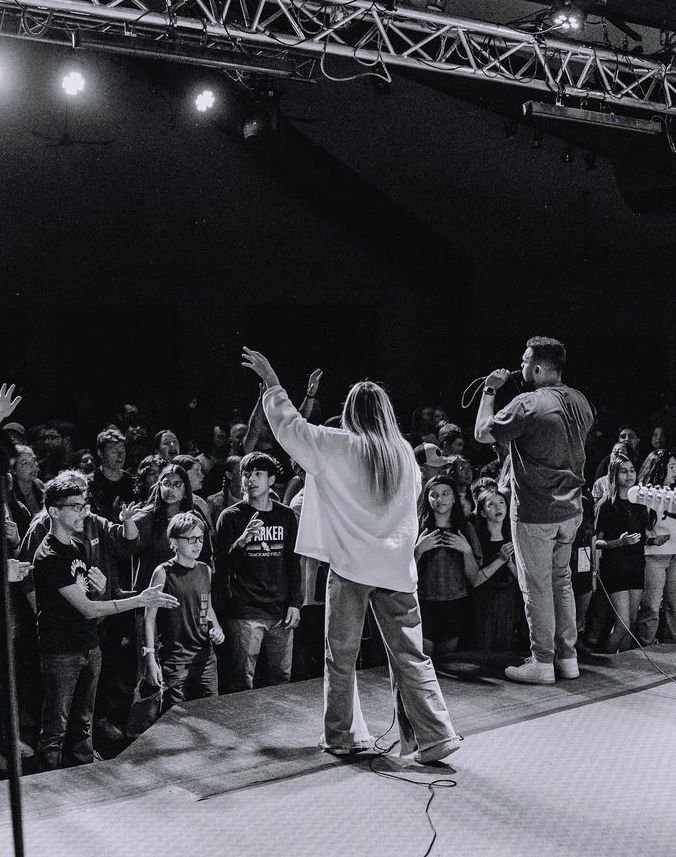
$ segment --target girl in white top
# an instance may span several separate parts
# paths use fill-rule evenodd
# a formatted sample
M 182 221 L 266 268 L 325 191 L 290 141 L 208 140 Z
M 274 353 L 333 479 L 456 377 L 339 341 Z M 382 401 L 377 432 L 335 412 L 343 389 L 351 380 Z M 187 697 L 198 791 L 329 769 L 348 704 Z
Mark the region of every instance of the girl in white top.
M 268 360 L 261 353 L 244 348 L 243 365 L 257 373 L 267 387 L 261 403 L 277 441 L 307 472 L 296 552 L 330 564 L 326 604 L 325 696 L 324 733 L 319 745 L 326 751 L 341 755 L 371 748 L 372 740 L 363 718 L 357 690 L 355 669 L 366 610 L 370 602 L 388 654 L 399 727 L 402 753 L 423 764 L 442 761 L 459 747 L 431 662 L 423 653 L 419 608 L 416 594 L 417 578 L 413 553 L 417 532 L 416 500 L 420 490 L 420 475 L 412 450 L 399 431 L 390 400 L 382 388 L 372 382 L 359 382 L 350 389 L 343 409 L 341 429 L 311 425 L 304 420 L 288 398 Z

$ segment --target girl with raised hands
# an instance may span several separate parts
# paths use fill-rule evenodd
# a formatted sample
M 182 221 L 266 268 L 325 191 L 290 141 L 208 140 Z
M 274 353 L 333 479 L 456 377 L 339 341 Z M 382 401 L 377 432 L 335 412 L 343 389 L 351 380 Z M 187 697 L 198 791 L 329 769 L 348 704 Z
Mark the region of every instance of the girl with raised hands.
M 371 606 L 387 649 L 400 736 L 400 753 L 422 764 L 442 762 L 459 747 L 460 740 L 454 730 L 430 659 L 423 654 L 419 605 L 416 594 L 417 576 L 413 553 L 418 529 L 416 502 L 420 489 L 420 476 L 413 452 L 399 431 L 389 397 L 380 385 L 363 380 L 350 388 L 343 409 L 340 429 L 308 424 L 290 401 L 266 357 L 245 347 L 242 364 L 256 373 L 266 386 L 261 403 L 274 434 L 285 451 L 306 471 L 305 494 L 296 547 L 297 552 L 329 564 L 326 604 L 326 639 L 324 685 L 324 731 L 319 745 L 327 752 L 342 756 L 371 748 L 373 743 L 361 711 L 356 680 L 356 664 L 367 605 Z

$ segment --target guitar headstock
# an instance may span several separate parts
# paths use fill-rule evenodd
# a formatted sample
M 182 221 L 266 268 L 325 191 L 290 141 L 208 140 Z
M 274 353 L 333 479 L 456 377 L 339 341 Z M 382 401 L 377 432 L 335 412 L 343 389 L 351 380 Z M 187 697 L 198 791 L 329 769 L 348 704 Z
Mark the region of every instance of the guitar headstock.
M 648 507 L 657 511 L 664 511 L 672 513 L 676 510 L 676 489 L 660 486 L 656 486 L 639 484 L 631 487 L 628 491 L 628 498 L 630 502 Z

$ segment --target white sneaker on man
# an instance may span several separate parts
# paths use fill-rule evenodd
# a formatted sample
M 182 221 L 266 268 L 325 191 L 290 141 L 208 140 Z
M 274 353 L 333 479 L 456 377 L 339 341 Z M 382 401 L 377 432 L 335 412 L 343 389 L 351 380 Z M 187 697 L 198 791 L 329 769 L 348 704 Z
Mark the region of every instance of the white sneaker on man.
M 555 659 L 555 671 L 558 677 L 564 679 L 576 679 L 580 676 L 577 657 L 565 658 Z
M 523 683 L 549 685 L 555 683 L 554 665 L 537 661 L 534 657 L 530 657 L 522 666 L 511 666 L 506 668 L 505 673 L 506 678 L 513 681 Z

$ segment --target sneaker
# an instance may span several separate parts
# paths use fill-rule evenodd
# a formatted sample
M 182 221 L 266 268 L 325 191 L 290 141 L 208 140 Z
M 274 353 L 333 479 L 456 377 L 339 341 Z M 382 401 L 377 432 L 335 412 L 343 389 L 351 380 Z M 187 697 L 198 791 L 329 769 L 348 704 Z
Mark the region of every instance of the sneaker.
M 549 685 L 555 683 L 554 665 L 537 661 L 533 656 L 526 660 L 524 664 L 518 667 L 512 666 L 506 668 L 505 673 L 506 678 L 513 681 L 523 683 Z
M 423 765 L 430 765 L 438 767 L 450 767 L 450 756 L 460 748 L 463 738 L 460 736 L 456 736 L 452 743 L 446 742 L 444 747 L 445 755 L 441 758 L 437 759 L 425 760 L 422 759 L 419 753 L 416 753 L 414 758 L 417 763 Z
M 106 718 L 102 718 L 95 721 L 95 728 L 98 739 L 99 738 L 110 741 L 121 741 L 124 737 L 123 732 L 114 724 Z
M 555 659 L 555 671 L 559 678 L 566 679 L 576 679 L 580 676 L 578 665 L 577 657 L 573 657 L 569 658 L 565 658 Z
M 329 753 L 335 756 L 351 756 L 363 752 L 373 750 L 373 739 L 357 742 L 351 746 L 333 746 L 327 745 L 322 737 L 319 742 L 319 746 L 322 751 Z

